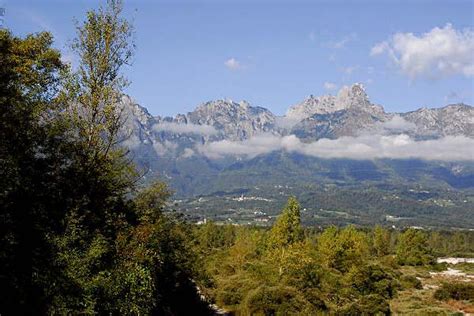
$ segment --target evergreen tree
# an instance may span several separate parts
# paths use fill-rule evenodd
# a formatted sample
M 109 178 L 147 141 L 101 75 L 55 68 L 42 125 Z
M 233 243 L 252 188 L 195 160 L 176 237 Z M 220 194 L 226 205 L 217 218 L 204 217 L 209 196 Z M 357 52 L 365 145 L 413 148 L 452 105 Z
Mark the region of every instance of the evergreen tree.
M 431 249 L 429 248 L 427 235 L 423 231 L 411 228 L 400 234 L 397 242 L 396 253 L 397 260 L 399 264 L 406 265 L 423 265 L 430 264 L 434 262 L 434 258 L 431 253 Z
M 272 227 L 269 237 L 269 244 L 270 248 L 278 248 L 285 247 L 302 239 L 302 234 L 300 214 L 300 206 L 298 202 L 295 197 L 290 197 L 287 203 L 282 212 L 277 219 L 275 223 Z
M 376 256 L 381 257 L 389 254 L 390 252 L 390 233 L 386 230 L 381 227 L 382 226 L 377 225 L 374 229 L 373 234 L 373 248 Z
M 320 256 L 320 259 L 325 267 L 335 269 L 341 272 L 347 272 L 352 266 L 356 266 L 362 263 L 369 253 L 369 248 L 366 235 L 362 232 L 357 230 L 354 226 L 349 226 L 341 230 L 333 226 L 326 229 L 325 230 L 318 239 L 318 252 Z

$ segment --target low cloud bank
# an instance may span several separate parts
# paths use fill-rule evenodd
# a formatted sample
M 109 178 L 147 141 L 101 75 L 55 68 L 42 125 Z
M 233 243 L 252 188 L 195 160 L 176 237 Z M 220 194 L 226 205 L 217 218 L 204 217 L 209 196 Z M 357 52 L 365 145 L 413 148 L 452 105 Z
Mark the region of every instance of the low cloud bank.
M 412 131 L 416 130 L 417 127 L 415 123 L 407 121 L 402 117 L 399 115 L 395 115 L 388 121 L 379 124 L 379 126 L 382 130 L 390 132 L 396 132 L 400 133 Z
M 449 161 L 474 161 L 474 139 L 463 136 L 450 136 L 433 140 L 416 141 L 405 134 L 395 135 L 366 135 L 355 137 L 342 137 L 334 140 L 324 139 L 309 143 L 304 143 L 294 135 L 280 137 L 275 135 L 263 134 L 247 140 L 236 142 L 225 140 L 207 143 L 196 148 L 198 152 L 210 158 L 216 159 L 228 156 L 240 156 L 246 158 L 252 158 L 259 155 L 281 150 L 288 152 L 294 152 L 320 158 L 340 158 L 361 160 L 386 158 L 397 159 L 415 159 Z
M 167 131 L 175 133 L 182 133 L 193 134 L 206 135 L 208 136 L 217 134 L 217 130 L 213 126 L 207 125 L 201 125 L 189 123 L 187 124 L 183 124 L 171 122 L 162 122 L 153 126 L 154 130 L 159 131 Z

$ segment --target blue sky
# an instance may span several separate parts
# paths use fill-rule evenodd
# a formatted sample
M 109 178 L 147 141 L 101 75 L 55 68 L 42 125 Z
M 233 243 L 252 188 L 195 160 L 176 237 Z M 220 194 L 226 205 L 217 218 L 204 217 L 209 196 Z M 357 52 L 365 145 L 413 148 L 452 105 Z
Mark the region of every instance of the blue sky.
M 190 111 L 199 104 L 212 99 L 227 98 L 238 101 L 244 99 L 255 105 L 267 107 L 277 114 L 283 114 L 288 107 L 302 100 L 309 95 L 336 94 L 339 87 L 356 82 L 363 82 L 372 101 L 383 105 L 387 111 L 409 111 L 423 106 L 436 107 L 461 101 L 473 105 L 474 101 L 474 34 L 474 2 L 457 0 L 435 1 L 227 1 L 176 1 L 125 1 L 125 15 L 134 20 L 137 49 L 133 65 L 125 70 L 132 83 L 126 92 L 155 115 L 173 115 Z M 56 40 L 55 46 L 63 50 L 67 60 L 72 58 L 66 47 L 75 32 L 73 18 L 81 20 L 88 9 L 97 7 L 100 2 L 69 0 L 44 1 L 0 0 L 1 6 L 5 8 L 4 25 L 18 35 L 44 30 L 52 31 Z

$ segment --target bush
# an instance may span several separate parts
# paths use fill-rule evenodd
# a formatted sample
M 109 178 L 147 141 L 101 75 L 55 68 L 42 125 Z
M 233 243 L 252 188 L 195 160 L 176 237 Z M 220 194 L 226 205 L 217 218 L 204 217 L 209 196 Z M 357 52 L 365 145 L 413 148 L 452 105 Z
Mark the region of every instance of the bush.
M 243 315 L 309 315 L 314 314 L 317 312 L 310 302 L 307 301 L 295 288 L 283 286 L 276 286 L 270 287 L 266 286 L 262 286 L 250 292 L 243 303 Z
M 400 279 L 401 287 L 402 285 L 403 289 L 423 289 L 421 281 L 414 276 L 402 276 Z
M 390 315 L 391 313 L 390 306 L 388 302 L 385 298 L 381 296 L 376 294 L 371 295 L 363 296 L 360 300 L 349 304 L 345 306 L 341 309 L 337 311 L 336 315 L 355 315 Z
M 435 263 L 431 265 L 431 270 L 438 272 L 441 272 L 447 270 L 448 264 L 446 263 Z
M 470 283 L 463 283 L 459 282 L 457 283 L 444 283 L 439 289 L 434 292 L 434 298 L 438 300 L 447 300 L 451 299 L 458 300 L 474 300 L 474 284 Z
M 347 288 L 355 292 L 360 295 L 376 294 L 382 297 L 391 298 L 395 295 L 398 287 L 398 283 L 395 278 L 393 271 L 376 264 L 372 264 L 368 265 L 364 265 L 357 267 L 353 267 L 345 277 L 345 281 Z
M 240 305 L 247 293 L 253 289 L 258 286 L 258 281 L 252 280 L 241 274 L 236 274 L 225 279 L 219 282 L 219 287 L 216 293 L 216 302 L 220 305 L 224 306 L 229 307 Z

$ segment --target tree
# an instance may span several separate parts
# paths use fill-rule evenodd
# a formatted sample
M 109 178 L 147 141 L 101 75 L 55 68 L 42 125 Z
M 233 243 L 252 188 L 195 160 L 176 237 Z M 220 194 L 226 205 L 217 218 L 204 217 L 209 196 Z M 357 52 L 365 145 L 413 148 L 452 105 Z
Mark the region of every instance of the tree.
M 382 226 L 377 225 L 374 229 L 373 234 L 373 248 L 376 256 L 381 257 L 389 254 L 390 252 L 390 233 L 386 230 L 381 227 Z
M 166 215 L 163 211 L 166 207 L 166 199 L 170 193 L 163 183 L 157 182 L 144 189 L 132 200 L 138 222 L 127 229 L 121 231 L 116 242 L 117 251 L 116 258 L 117 264 L 112 271 L 111 285 L 107 286 L 107 290 L 111 292 L 111 300 L 115 304 L 107 311 L 122 314 L 171 314 L 184 315 L 192 313 L 204 315 L 209 313 L 208 306 L 201 299 L 198 294 L 193 280 L 197 274 L 197 257 L 193 250 L 193 246 L 190 240 L 191 233 L 190 227 L 179 219 Z
M 65 288 L 51 306 L 51 312 L 68 313 L 82 312 L 91 313 L 104 312 L 111 309 L 109 289 L 107 287 L 111 280 L 115 263 L 114 258 L 116 254 L 115 241 L 119 233 L 133 223 L 133 210 L 127 204 L 128 195 L 133 194 L 136 177 L 135 168 L 126 157 L 125 152 L 118 147 L 118 136 L 122 118 L 120 109 L 116 106 L 126 82 L 122 74 L 122 67 L 130 62 L 133 50 L 133 43 L 131 39 L 131 25 L 121 17 L 122 5 L 120 1 L 110 0 L 106 6 L 87 13 L 86 20 L 81 24 L 77 23 L 77 36 L 73 42 L 72 47 L 79 57 L 78 71 L 65 77 L 62 99 L 67 109 L 62 117 L 67 123 L 74 145 L 68 153 L 72 167 L 69 171 L 69 175 L 73 181 L 74 187 L 70 191 L 69 203 L 64 206 L 65 217 L 63 230 L 53 238 L 56 255 L 55 263 L 61 267 L 69 283 L 77 285 L 74 289 Z
M 333 226 L 326 229 L 319 238 L 317 247 L 320 258 L 324 267 L 338 270 L 340 272 L 346 272 L 353 266 L 358 265 L 364 261 L 369 252 L 369 250 L 366 236 L 363 232 L 359 231 L 353 226 L 349 226 L 341 230 Z
M 61 137 L 61 130 L 50 118 L 51 113 L 55 112 L 55 102 L 60 86 L 60 74 L 66 67 L 61 63 L 59 51 L 51 48 L 52 36 L 45 32 L 27 36 L 23 39 L 13 36 L 8 30 L 0 29 L 0 202 L 0 289 L 3 294 L 0 300 L 0 313 L 10 313 L 22 314 L 43 311 L 42 306 L 48 295 L 45 285 L 49 283 L 45 276 L 58 274 L 48 259 L 51 250 L 47 234 L 58 230 L 62 214 L 58 210 L 55 198 L 58 193 L 55 187 L 42 187 L 57 177 L 56 168 L 65 161 L 56 140 Z
M 425 265 L 430 264 L 434 262 L 434 258 L 431 253 L 431 250 L 428 245 L 428 240 L 426 235 L 423 231 L 411 228 L 400 234 L 397 242 L 396 253 L 396 257 L 399 264 L 406 265 Z
M 300 206 L 298 202 L 295 197 L 290 197 L 287 203 L 279 217 L 277 219 L 270 232 L 269 239 L 269 244 L 270 248 L 279 248 L 284 247 L 296 242 L 300 241 L 302 238 L 302 234 L 300 214 Z
M 73 99 L 71 103 L 72 111 L 76 117 L 76 123 L 80 137 L 86 141 L 87 146 L 93 148 L 90 159 L 99 160 L 107 156 L 114 147 L 121 140 L 116 137 L 123 122 L 122 111 L 117 106 L 123 90 L 129 83 L 121 73 L 124 65 L 130 65 L 135 46 L 132 39 L 133 27 L 126 19 L 122 18 L 122 2 L 118 0 L 108 0 L 105 8 L 101 7 L 96 11 L 89 11 L 83 24 L 77 24 L 77 36 L 73 42 L 72 49 L 80 58 L 79 68 L 69 85 L 70 89 L 69 94 Z

